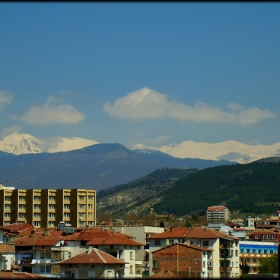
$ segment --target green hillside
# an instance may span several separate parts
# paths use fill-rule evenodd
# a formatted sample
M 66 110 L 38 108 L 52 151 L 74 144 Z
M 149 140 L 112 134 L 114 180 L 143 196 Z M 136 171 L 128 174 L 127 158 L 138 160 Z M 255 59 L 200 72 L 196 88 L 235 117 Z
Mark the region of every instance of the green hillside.
M 176 181 L 188 175 L 198 171 L 197 169 L 175 168 L 163 168 L 157 170 L 152 173 L 130 183 L 116 186 L 111 188 L 100 190 L 97 194 L 97 214 L 105 213 L 109 213 L 115 217 L 121 218 L 130 211 L 142 216 L 148 213 L 153 205 L 161 200 L 165 192 L 174 185 Z
M 241 213 L 268 214 L 275 212 L 280 204 L 280 164 L 278 158 L 278 162 L 256 162 L 248 164 L 225 166 L 221 166 L 204 169 L 189 175 L 177 181 L 174 186 L 165 191 L 164 195 L 161 200 L 153 206 L 155 211 L 160 214 L 165 213 L 173 213 L 179 216 L 195 211 L 205 214 L 208 206 L 217 205 L 221 204 L 227 206 L 231 212 L 239 209 Z

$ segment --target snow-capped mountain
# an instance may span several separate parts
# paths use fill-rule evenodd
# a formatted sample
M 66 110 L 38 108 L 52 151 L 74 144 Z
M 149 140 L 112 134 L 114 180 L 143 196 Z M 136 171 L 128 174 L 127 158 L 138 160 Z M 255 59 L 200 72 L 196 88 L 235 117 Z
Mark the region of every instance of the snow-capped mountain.
M 135 150 L 145 153 L 149 153 L 155 151 L 159 151 L 178 158 L 195 158 L 211 160 L 220 160 L 222 159 L 240 163 L 248 163 L 260 159 L 270 157 L 280 157 L 280 142 L 276 143 L 272 145 L 249 145 L 235 141 L 231 140 L 218 143 L 207 143 L 201 142 L 197 143 L 193 141 L 185 141 L 178 144 L 174 144 L 170 145 L 162 146 L 158 148 L 154 147 L 146 147 L 140 144 L 135 145 L 130 149 Z
M 270 145 L 249 145 L 236 141 L 230 140 L 218 143 L 211 143 L 188 141 L 184 141 L 178 144 L 167 145 L 159 147 L 148 147 L 141 144 L 137 144 L 130 148 L 133 151 L 144 153 L 162 152 L 177 158 L 191 158 L 220 161 L 221 159 L 241 163 L 247 163 L 264 158 L 280 156 L 280 142 Z M 72 137 L 68 138 L 64 137 L 52 137 L 40 139 L 31 135 L 22 133 L 14 133 L 0 140 L 0 151 L 18 155 L 22 154 L 41 153 L 45 152 L 48 153 L 65 152 L 82 148 L 100 143 L 95 141 L 76 137 Z
M 47 152 L 48 153 L 64 152 L 83 148 L 89 146 L 94 145 L 99 143 L 95 141 L 81 138 L 73 137 L 68 138 L 58 137 L 52 137 L 48 138 L 40 139 L 31 135 L 23 133 L 22 134 L 18 133 L 14 133 L 10 135 L 3 138 L 0 142 L 0 151 L 17 155 L 24 154 L 31 154 Z

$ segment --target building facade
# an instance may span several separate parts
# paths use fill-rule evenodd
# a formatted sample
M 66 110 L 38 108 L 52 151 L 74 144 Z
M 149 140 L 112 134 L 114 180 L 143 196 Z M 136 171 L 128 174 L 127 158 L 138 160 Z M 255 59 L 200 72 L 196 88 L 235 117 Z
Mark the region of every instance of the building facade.
M 228 222 L 230 219 L 230 212 L 228 208 L 224 206 L 210 206 L 212 207 L 208 207 L 207 212 L 207 219 L 208 221 L 217 222 Z
M 259 270 L 260 262 L 262 258 L 269 258 L 277 254 L 278 252 L 278 248 L 279 242 L 251 241 L 240 241 L 239 243 L 240 257 L 240 263 L 243 264 L 248 264 L 250 268 L 249 273 L 250 274 L 258 274 Z
M 47 228 L 55 228 L 62 221 L 75 227 L 96 226 L 96 191 L 91 189 L 18 189 L 5 187 L 0 184 L 0 226 L 6 226 L 15 223 L 29 223 L 38 228 L 44 227 Z

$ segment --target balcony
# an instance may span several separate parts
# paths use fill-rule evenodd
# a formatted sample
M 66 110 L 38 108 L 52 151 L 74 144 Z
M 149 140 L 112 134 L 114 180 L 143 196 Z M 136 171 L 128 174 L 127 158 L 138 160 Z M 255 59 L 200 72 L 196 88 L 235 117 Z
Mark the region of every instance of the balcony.
M 228 255 L 220 254 L 220 259 L 231 259 L 232 257 L 232 255 Z
M 220 267 L 220 271 L 224 271 L 229 272 L 227 271 L 232 271 L 232 267 Z

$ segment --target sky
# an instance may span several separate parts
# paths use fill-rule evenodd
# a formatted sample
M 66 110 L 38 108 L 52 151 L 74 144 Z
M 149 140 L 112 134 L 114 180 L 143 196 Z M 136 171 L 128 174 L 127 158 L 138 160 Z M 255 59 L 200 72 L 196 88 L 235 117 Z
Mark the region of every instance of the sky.
M 105 143 L 119 143 L 129 147 L 138 144 L 156 147 L 189 141 L 213 143 L 232 140 L 252 145 L 260 144 L 269 145 L 280 142 L 280 66 L 280 3 L 251 2 L 142 2 L 56 2 L 0 2 L 0 139 L 15 132 L 27 133 L 39 138 L 52 137 L 78 137 Z

